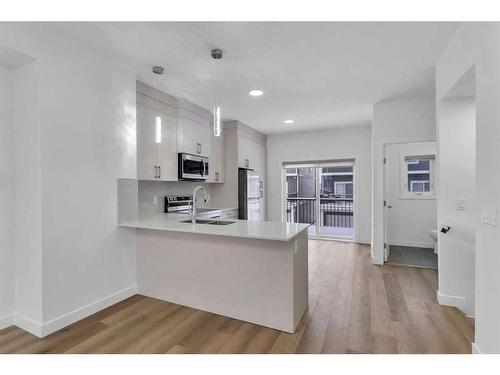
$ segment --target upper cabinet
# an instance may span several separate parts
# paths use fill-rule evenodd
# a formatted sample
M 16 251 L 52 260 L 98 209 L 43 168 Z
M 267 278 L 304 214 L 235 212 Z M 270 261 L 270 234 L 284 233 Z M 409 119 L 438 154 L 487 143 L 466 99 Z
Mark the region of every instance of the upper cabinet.
M 224 146 L 223 137 L 214 137 L 211 126 L 211 112 L 184 99 L 177 99 L 141 82 L 137 82 L 137 173 L 138 179 L 147 180 L 178 181 L 178 153 L 185 153 L 209 157 L 209 176 L 206 182 L 224 183 Z
M 179 99 L 178 116 L 178 152 L 186 153 L 208 157 L 210 158 L 211 138 L 212 133 L 210 128 L 211 120 L 211 113 L 207 110 L 188 101 L 183 99 Z
M 137 174 L 139 179 L 150 180 L 154 180 L 173 181 L 177 180 L 177 108 L 141 93 L 137 93 Z
M 179 109 L 178 114 L 178 152 L 180 152 L 197 155 L 205 156 L 210 158 L 211 132 L 209 125 L 209 119 L 205 119 L 187 110 Z

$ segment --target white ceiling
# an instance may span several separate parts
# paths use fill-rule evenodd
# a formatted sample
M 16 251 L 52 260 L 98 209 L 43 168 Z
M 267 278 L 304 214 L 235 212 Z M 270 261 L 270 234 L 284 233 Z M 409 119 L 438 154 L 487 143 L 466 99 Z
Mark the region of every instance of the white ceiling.
M 35 60 L 31 57 L 13 50 L 7 47 L 0 45 L 0 66 L 10 70 L 14 70 L 19 68 Z
M 206 108 L 211 108 L 216 87 L 224 119 L 237 119 L 267 134 L 283 132 L 362 124 L 371 121 L 371 104 L 382 101 L 434 95 L 434 64 L 458 27 L 457 23 L 416 23 L 351 22 L 305 23 L 289 22 L 283 23 L 247 22 L 165 22 L 161 23 L 58 23 L 53 25 L 57 30 L 94 47 L 136 61 L 138 78 L 173 95 L 186 98 Z M 217 80 L 214 79 L 214 62 L 208 53 L 214 46 L 224 50 L 224 58 L 217 66 Z M 264 95 L 257 98 L 250 97 L 247 92 L 254 87 L 264 89 Z M 166 74 L 159 76 L 150 73 L 153 65 L 165 66 Z M 294 125 L 282 124 L 285 118 L 295 119 Z

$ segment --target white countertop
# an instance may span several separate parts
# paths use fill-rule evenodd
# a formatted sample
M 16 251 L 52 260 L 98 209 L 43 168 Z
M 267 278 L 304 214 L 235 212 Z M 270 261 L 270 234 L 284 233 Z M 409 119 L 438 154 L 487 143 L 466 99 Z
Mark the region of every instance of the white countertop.
M 308 228 L 310 224 L 283 223 L 279 222 L 259 221 L 251 221 L 232 219 L 226 220 L 235 222 L 228 225 L 194 224 L 180 222 L 191 218 L 187 215 L 179 214 L 159 214 L 157 215 L 126 222 L 118 224 L 122 227 L 190 233 L 246 238 L 283 241 L 290 241 L 297 235 Z

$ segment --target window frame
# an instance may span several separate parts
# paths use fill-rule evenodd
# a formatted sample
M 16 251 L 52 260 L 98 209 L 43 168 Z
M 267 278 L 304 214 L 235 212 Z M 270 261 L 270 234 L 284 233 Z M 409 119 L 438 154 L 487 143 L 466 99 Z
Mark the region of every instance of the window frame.
M 435 154 L 428 155 L 408 155 L 400 155 L 400 199 L 436 199 L 435 172 Z M 430 182 L 430 192 L 415 192 L 409 191 L 408 180 L 408 163 L 418 160 L 429 160 L 429 181 L 421 180 L 412 181 L 421 183 Z
M 337 195 L 337 185 L 345 185 L 350 184 L 352 187 L 353 192 L 354 190 L 354 188 L 353 181 L 334 181 L 334 195 Z M 347 195 L 347 192 L 346 194 L 343 195 Z M 347 189 L 344 190 L 347 191 Z

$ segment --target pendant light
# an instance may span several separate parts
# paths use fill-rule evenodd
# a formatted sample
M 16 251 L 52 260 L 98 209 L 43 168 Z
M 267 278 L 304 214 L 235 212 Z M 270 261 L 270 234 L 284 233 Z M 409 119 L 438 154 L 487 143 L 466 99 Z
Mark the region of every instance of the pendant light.
M 215 87 L 215 94 L 213 112 L 213 126 L 214 136 L 219 137 L 221 134 L 221 127 L 220 106 L 218 105 L 217 90 Z M 215 81 L 217 84 L 217 60 L 222 59 L 223 53 L 221 49 L 216 48 L 211 50 L 211 56 L 215 61 Z
M 159 144 L 160 143 L 162 142 L 162 130 L 161 117 L 159 114 L 159 100 L 157 100 L 155 122 L 155 143 Z
M 155 126 L 155 143 L 158 143 L 157 144 L 162 142 L 162 120 L 160 115 L 159 114 L 159 105 L 160 103 L 158 98 L 156 101 Z M 154 74 L 161 75 L 164 73 L 164 68 L 161 66 L 153 66 L 152 70 Z

